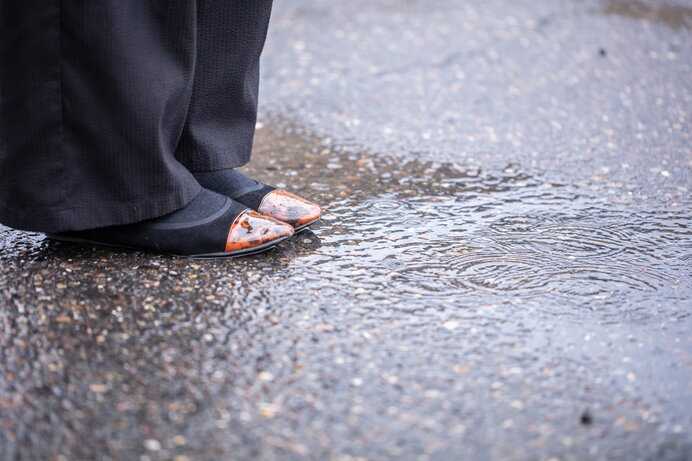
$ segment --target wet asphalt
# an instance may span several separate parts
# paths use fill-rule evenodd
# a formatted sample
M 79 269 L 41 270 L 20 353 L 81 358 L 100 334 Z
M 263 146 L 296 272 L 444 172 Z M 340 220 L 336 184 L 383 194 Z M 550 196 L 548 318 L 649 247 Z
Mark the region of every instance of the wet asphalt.
M 267 253 L 233 260 L 197 261 L 53 242 L 40 235 L 0 228 L 0 459 L 5 460 L 508 460 L 692 460 L 691 207 L 692 5 L 689 1 L 567 0 L 370 1 L 286 0 L 276 4 L 262 69 L 262 108 L 250 174 L 320 202 L 328 210 L 321 222 Z

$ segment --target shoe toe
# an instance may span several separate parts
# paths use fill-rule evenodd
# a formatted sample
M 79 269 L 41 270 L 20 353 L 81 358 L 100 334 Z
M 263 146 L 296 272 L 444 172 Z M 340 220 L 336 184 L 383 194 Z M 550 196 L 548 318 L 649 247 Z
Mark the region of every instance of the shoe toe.
M 293 235 L 294 231 L 292 226 L 268 216 L 256 212 L 248 209 L 241 213 L 234 221 L 229 230 L 225 250 L 227 252 L 231 252 L 250 249 L 265 246 L 270 243 Z
M 264 215 L 272 217 L 297 228 L 316 220 L 322 215 L 322 211 L 321 207 L 298 196 L 282 190 L 274 190 L 266 195 L 257 210 Z

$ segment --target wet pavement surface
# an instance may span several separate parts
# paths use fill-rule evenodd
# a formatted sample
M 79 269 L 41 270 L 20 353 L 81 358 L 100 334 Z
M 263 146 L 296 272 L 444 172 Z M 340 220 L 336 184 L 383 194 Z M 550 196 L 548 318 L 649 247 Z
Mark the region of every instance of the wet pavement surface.
M 686 460 L 692 458 L 691 212 L 690 199 L 692 76 L 692 3 L 677 1 L 363 1 L 294 0 L 277 3 L 263 68 L 263 104 L 251 174 L 322 203 L 328 211 L 320 223 L 265 254 L 231 260 L 194 261 L 53 242 L 40 235 L 0 228 L 0 459 L 277 460 Z

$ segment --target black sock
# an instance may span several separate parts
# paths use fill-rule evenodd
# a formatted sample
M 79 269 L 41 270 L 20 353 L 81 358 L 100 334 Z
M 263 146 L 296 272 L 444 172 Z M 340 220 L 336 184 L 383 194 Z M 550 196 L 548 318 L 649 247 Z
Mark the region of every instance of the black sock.
M 207 189 L 203 187 L 199 194 L 188 204 L 185 207 L 163 216 L 149 220 L 149 222 L 166 223 L 184 223 L 197 221 L 209 217 L 222 208 L 226 202 L 225 196 Z
M 192 172 L 195 179 L 205 188 L 209 189 L 233 199 L 237 199 L 249 193 L 259 191 L 267 186 L 234 169 L 227 169 L 205 172 Z

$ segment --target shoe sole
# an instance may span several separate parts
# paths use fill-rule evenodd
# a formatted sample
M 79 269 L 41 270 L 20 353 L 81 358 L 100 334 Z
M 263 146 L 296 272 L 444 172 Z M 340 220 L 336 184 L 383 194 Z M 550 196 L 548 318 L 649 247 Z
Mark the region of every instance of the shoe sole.
M 45 234 L 50 238 L 54 240 L 73 243 L 88 244 L 116 248 L 121 248 L 158 254 L 174 257 L 188 259 L 221 259 L 238 257 L 251 255 L 263 252 L 275 247 L 278 244 L 291 237 L 291 235 L 279 238 L 255 247 L 227 252 L 221 252 L 186 255 L 181 255 L 172 253 L 160 252 L 155 252 L 136 247 L 112 244 L 84 239 L 65 237 L 53 234 Z
M 319 217 L 298 227 L 294 228 L 294 232 L 297 233 L 302 231 L 306 229 L 311 225 L 319 221 L 321 221 L 320 220 L 322 216 Z

